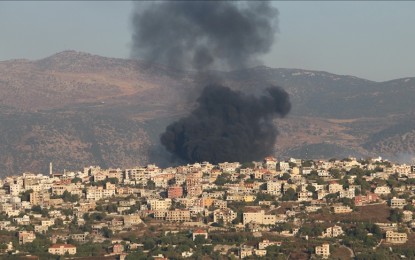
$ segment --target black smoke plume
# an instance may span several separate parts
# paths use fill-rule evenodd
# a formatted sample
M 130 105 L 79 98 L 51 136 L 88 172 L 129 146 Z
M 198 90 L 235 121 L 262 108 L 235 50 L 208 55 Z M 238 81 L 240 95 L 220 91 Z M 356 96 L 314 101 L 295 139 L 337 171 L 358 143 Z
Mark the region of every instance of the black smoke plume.
M 200 71 L 211 68 L 213 64 L 222 68 L 243 68 L 255 62 L 257 55 L 267 53 L 272 46 L 277 28 L 277 22 L 278 10 L 270 5 L 269 2 L 205 1 L 165 1 L 167 2 L 138 3 L 132 20 L 134 29 L 132 56 L 160 63 L 169 65 L 175 68 L 192 68 Z
M 253 65 L 258 61 L 258 56 L 268 53 L 272 46 L 277 28 L 278 10 L 267 1 L 167 1 L 150 3 L 138 3 L 132 20 L 134 30 L 132 56 L 167 65 L 177 69 L 194 69 L 199 71 L 197 81 L 212 82 L 208 70 L 213 69 L 238 69 Z M 225 161 L 250 161 L 260 159 L 272 153 L 277 134 L 272 119 L 278 116 L 283 117 L 288 113 L 291 107 L 287 93 L 279 87 L 269 87 L 265 95 L 259 97 L 246 95 L 217 84 L 210 84 L 203 89 L 201 96 L 197 100 L 198 106 L 189 116 L 169 125 L 161 136 L 161 142 L 167 150 L 186 162 L 208 161 L 214 163 Z
M 208 161 L 212 163 L 227 161 L 232 162 L 237 161 L 242 162 L 256 160 L 271 154 L 277 135 L 277 131 L 272 123 L 272 118 L 276 116 L 285 116 L 291 108 L 288 95 L 285 91 L 277 87 L 271 87 L 267 89 L 268 95 L 259 97 L 248 96 L 219 85 L 206 86 L 198 100 L 198 108 L 188 116 L 168 126 L 165 133 L 161 137 L 161 142 L 168 150 L 176 155 L 181 159 L 188 162 L 197 162 Z

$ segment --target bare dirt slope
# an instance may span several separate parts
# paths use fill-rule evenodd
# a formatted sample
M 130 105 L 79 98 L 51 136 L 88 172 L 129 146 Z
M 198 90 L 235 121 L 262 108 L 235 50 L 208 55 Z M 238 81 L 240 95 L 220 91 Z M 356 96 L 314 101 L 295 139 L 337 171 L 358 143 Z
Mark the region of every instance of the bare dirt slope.
M 49 162 L 53 161 L 58 171 L 65 169 L 78 169 L 86 165 L 96 164 L 106 167 L 128 167 L 153 162 L 168 165 L 171 157 L 159 146 L 158 136 L 170 122 L 179 118 L 193 108 L 201 86 L 199 77 L 195 74 L 141 61 L 108 58 L 72 51 L 65 51 L 37 61 L 13 60 L 0 62 L 0 175 L 13 174 L 24 171 L 47 172 Z M 325 158 L 350 156 L 373 156 L 380 155 L 392 158 L 410 158 L 415 150 L 415 101 L 415 78 L 407 78 L 378 83 L 350 76 L 335 75 L 326 72 L 295 69 L 274 69 L 261 66 L 244 70 L 229 72 L 211 72 L 211 74 L 228 86 L 246 93 L 257 94 L 270 85 L 283 86 L 290 94 L 293 110 L 287 118 L 274 120 L 280 132 L 277 142 L 274 155 L 281 157 Z

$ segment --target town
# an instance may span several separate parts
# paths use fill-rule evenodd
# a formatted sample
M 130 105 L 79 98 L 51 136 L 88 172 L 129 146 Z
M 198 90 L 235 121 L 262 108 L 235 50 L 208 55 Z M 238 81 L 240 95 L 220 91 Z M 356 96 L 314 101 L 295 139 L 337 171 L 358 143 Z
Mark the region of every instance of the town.
M 85 167 L 82 171 L 56 173 L 51 162 L 49 175 L 27 172 L 19 176 L 10 176 L 0 180 L 0 259 L 9 259 L 111 259 L 321 259 L 370 259 L 415 258 L 415 221 L 412 216 L 415 209 L 415 166 L 390 162 L 381 158 L 369 159 L 350 158 L 323 160 L 304 160 L 291 158 L 282 162 L 268 156 L 263 161 L 242 163 L 237 162 L 213 164 L 206 162 L 162 169 L 155 165 L 125 169 L 102 169 L 96 166 Z

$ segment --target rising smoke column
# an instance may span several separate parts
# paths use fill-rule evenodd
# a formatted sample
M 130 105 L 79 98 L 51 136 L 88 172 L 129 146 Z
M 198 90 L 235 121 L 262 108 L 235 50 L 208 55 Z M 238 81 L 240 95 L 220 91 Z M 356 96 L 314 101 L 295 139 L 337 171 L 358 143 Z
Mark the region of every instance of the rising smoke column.
M 133 19 L 133 43 L 132 56 L 146 59 L 150 61 L 169 65 L 174 68 L 197 70 L 204 80 L 208 74 L 207 70 L 214 68 L 231 69 L 245 68 L 258 62 L 258 56 L 269 52 L 274 41 L 274 36 L 277 31 L 277 22 L 278 10 L 271 6 L 269 2 L 205 1 L 167 1 L 148 4 L 137 4 Z M 225 161 L 250 161 L 260 159 L 272 153 L 276 138 L 277 132 L 271 121 L 276 116 L 284 117 L 291 108 L 287 92 L 278 87 L 269 87 L 265 95 L 259 97 L 246 95 L 217 84 L 211 84 L 205 87 L 197 100 L 198 106 L 190 115 L 168 126 L 161 136 L 161 143 L 172 153 L 182 160 L 189 162 L 208 161 L 214 163 Z
M 184 161 L 193 162 L 208 161 L 212 163 L 227 161 L 232 162 L 236 161 L 243 162 L 255 160 L 263 158 L 271 153 L 276 139 L 277 133 L 271 119 L 276 116 L 285 116 L 289 111 L 291 107 L 287 93 L 279 87 L 271 87 L 267 89 L 268 94 L 261 97 L 247 96 L 241 93 L 219 85 L 210 85 L 205 88 L 197 101 L 199 105 L 190 115 L 168 126 L 165 133 L 161 137 L 161 142 L 166 148 Z
M 146 59 L 151 61 L 169 65 L 176 68 L 192 68 L 198 70 L 208 69 L 213 65 L 231 69 L 242 68 L 255 63 L 258 55 L 267 53 L 272 46 L 277 28 L 277 22 L 278 10 L 270 5 L 269 2 L 205 1 L 165 1 L 167 2 L 137 3 L 132 21 L 134 30 L 133 37 L 132 56 Z

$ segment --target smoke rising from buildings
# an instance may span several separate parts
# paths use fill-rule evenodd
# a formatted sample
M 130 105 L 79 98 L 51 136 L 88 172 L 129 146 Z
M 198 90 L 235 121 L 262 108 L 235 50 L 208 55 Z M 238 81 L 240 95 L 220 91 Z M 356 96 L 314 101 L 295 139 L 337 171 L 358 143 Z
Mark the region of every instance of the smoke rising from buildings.
M 167 65 L 177 69 L 193 69 L 199 72 L 197 81 L 210 82 L 208 69 L 234 69 L 245 68 L 258 62 L 258 57 L 269 52 L 272 46 L 277 28 L 278 10 L 271 6 L 269 2 L 205 1 L 168 1 L 151 3 L 138 4 L 132 20 L 134 30 L 132 56 Z M 260 159 L 272 153 L 277 133 L 272 121 L 275 116 L 283 117 L 288 113 L 291 107 L 288 94 L 280 87 L 270 87 L 264 96 L 250 96 L 218 84 L 210 84 L 205 87 L 197 100 L 198 106 L 189 116 L 169 125 L 161 136 L 161 142 L 167 150 L 182 160 L 188 162 L 208 161 L 214 163 L 225 161 L 238 161 L 242 162 Z
M 168 126 L 165 133 L 161 137 L 161 142 L 168 150 L 176 155 L 181 159 L 188 162 L 195 162 L 208 161 L 214 163 L 226 161 L 236 161 L 243 162 L 263 158 L 271 153 L 278 133 L 271 120 L 275 115 L 284 116 L 288 113 L 291 107 L 287 92 L 277 87 L 271 87 L 267 89 L 268 94 L 260 97 L 248 96 L 241 93 L 219 85 L 211 85 L 205 87 L 201 95 L 197 101 L 199 106 L 188 116 Z
M 274 41 L 274 36 L 277 30 L 277 24 L 278 10 L 270 5 L 269 2 L 205 1 L 165 1 L 167 2 L 144 3 L 137 4 L 133 19 L 133 44 L 132 53 L 133 57 L 137 57 L 178 68 L 195 69 L 199 71 L 211 68 L 243 68 L 255 62 L 258 55 L 269 52 Z

